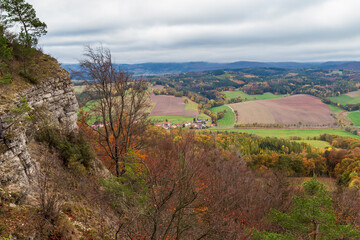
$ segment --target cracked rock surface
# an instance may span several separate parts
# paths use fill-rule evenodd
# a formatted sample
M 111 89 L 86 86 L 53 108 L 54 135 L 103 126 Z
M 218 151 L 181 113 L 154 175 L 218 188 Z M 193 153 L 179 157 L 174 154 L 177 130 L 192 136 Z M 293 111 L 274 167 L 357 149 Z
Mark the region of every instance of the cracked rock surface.
M 71 129 L 76 129 L 78 105 L 73 89 L 73 85 L 69 77 L 69 73 L 59 67 L 57 73 L 50 77 L 41 80 L 39 84 L 33 85 L 24 91 L 17 94 L 13 106 L 0 106 L 0 136 L 0 188 L 4 189 L 10 192 L 27 193 L 30 188 L 33 181 L 38 173 L 38 165 L 36 159 L 32 159 L 28 150 L 28 146 L 31 134 L 34 130 L 26 124 L 24 120 L 15 124 L 12 123 L 15 114 L 10 109 L 20 105 L 21 99 L 26 99 L 27 103 L 30 108 L 38 107 L 45 108 L 48 112 L 52 122 L 57 123 Z

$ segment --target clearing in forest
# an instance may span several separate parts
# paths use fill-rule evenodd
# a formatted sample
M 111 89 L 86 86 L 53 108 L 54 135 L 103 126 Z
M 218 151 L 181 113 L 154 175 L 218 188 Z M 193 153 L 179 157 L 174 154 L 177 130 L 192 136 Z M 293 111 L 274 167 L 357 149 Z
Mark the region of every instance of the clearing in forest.
M 319 126 L 329 126 L 333 125 L 337 122 L 332 115 L 333 113 L 326 104 L 322 103 L 320 99 L 309 95 L 300 94 L 287 97 L 276 99 L 254 101 L 229 104 L 230 107 L 238 112 L 238 124 L 270 124 L 291 125 L 296 124 L 300 125 Z

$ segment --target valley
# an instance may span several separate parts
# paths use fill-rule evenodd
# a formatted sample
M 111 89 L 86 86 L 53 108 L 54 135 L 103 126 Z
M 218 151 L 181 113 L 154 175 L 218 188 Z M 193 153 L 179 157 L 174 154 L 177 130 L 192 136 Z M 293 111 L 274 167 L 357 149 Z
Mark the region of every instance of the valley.
M 334 1 L 137 1 L 54 1 L 0 0 L 0 240 L 256 240 L 360 240 L 360 68 L 357 31 L 358 7 L 354 2 Z
M 225 129 L 229 131 L 239 131 L 255 133 L 261 136 L 288 138 L 289 136 L 298 137 L 312 146 L 328 146 L 324 143 L 305 140 L 327 132 L 341 136 L 357 137 L 356 134 L 360 125 L 360 113 L 356 111 L 348 111 L 343 108 L 352 104 L 360 104 L 360 91 L 356 90 L 359 83 L 354 80 L 360 74 L 347 70 L 338 71 L 319 69 L 288 69 L 266 68 L 251 68 L 238 70 L 220 70 L 200 72 L 189 72 L 158 76 L 149 76 L 144 78 L 150 83 L 149 98 L 150 103 L 149 112 L 149 118 L 158 125 L 167 121 L 166 128 L 193 128 Z M 75 88 L 78 96 L 84 88 L 80 86 Z M 196 120 L 203 125 L 190 125 Z M 89 102 L 86 109 L 88 110 Z

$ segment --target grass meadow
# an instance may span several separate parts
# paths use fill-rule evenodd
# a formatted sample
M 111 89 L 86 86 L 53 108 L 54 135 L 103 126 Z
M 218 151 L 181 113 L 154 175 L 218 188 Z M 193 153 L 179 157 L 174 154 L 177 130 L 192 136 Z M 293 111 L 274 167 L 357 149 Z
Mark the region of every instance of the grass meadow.
M 160 122 L 169 121 L 173 124 L 181 124 L 185 122 L 193 122 L 194 117 L 178 116 L 152 116 L 148 118 L 153 122 Z M 197 117 L 200 119 L 205 119 L 203 120 L 210 119 L 210 117 L 204 114 L 201 114 Z
M 217 112 L 227 110 L 226 114 L 225 115 L 223 119 L 218 120 L 218 126 L 221 127 L 226 127 L 233 126 L 235 122 L 235 116 L 231 108 L 223 105 L 223 106 L 214 107 L 210 109 L 212 112 L 217 113 Z
M 352 134 L 343 130 L 325 129 L 234 129 L 228 128 L 230 129 L 211 129 L 214 130 L 222 130 L 230 132 L 241 132 L 250 134 L 254 134 L 263 137 L 274 137 L 288 139 L 294 136 L 301 137 L 303 140 L 293 140 L 299 142 L 303 142 L 317 148 L 324 149 L 330 146 L 330 144 L 324 141 L 316 140 L 307 140 L 308 137 L 311 138 L 320 136 L 322 134 L 331 134 L 345 137 L 349 137 L 353 138 L 360 139 L 360 137 Z
M 249 95 L 241 91 L 237 90 L 235 91 L 225 91 L 223 92 L 228 100 L 234 98 L 240 97 L 244 100 L 248 101 L 259 100 L 263 100 L 279 98 L 286 96 L 287 95 L 274 95 L 273 93 L 269 93 L 269 92 L 259 95 Z
M 148 118 L 154 122 L 160 122 L 169 121 L 173 124 L 182 124 L 184 122 L 191 122 L 193 121 L 193 117 L 177 116 L 152 116 Z
M 360 137 L 350 133 L 343 130 L 325 129 L 237 129 L 235 130 L 231 130 L 233 131 L 249 133 L 250 134 L 254 134 L 265 137 L 267 136 L 272 137 L 284 138 L 288 138 L 292 136 L 296 136 L 305 139 L 308 137 L 312 138 L 318 136 L 322 134 L 331 134 L 345 137 L 349 137 L 353 138 L 360 139 Z
M 328 105 L 329 107 L 333 112 L 334 113 L 338 113 L 342 111 L 342 109 L 336 106 L 334 106 L 330 104 Z
M 319 140 L 295 140 L 295 142 L 303 142 L 312 146 L 319 148 L 324 149 L 331 146 L 328 142 L 323 141 Z
M 198 105 L 197 103 L 192 101 L 188 98 L 187 97 L 183 97 L 184 101 L 186 100 L 184 99 L 187 99 L 187 103 L 185 105 L 185 110 L 196 111 L 198 111 Z
M 360 126 L 360 112 L 358 111 L 353 111 L 355 112 L 350 112 L 347 116 L 354 124 L 356 126 Z
M 354 104 L 360 103 L 360 96 L 352 97 L 349 96 L 345 94 L 342 94 L 342 95 L 334 97 L 329 97 L 330 100 L 337 103 L 340 103 L 341 105 Z

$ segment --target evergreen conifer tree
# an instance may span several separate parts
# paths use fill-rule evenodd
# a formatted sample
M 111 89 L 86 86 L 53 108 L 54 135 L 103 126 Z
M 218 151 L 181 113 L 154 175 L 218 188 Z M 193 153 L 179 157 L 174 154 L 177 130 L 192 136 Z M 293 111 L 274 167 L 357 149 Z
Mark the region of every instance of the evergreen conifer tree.
M 43 35 L 47 33 L 46 29 L 47 25 L 39 20 L 36 15 L 36 12 L 33 6 L 23 0 L 2 0 L 1 6 L 0 4 L 1 9 L 5 11 L 4 18 L 4 23 L 10 25 L 15 24 L 19 24 L 21 29 L 18 35 L 19 40 L 27 47 L 32 47 L 38 43 L 38 38 Z
M 284 230 L 282 233 L 266 232 L 255 232 L 253 238 L 261 240 L 282 240 L 309 239 L 313 240 L 318 239 L 325 240 L 348 239 L 359 239 L 360 235 L 360 232 L 348 225 L 337 224 L 331 197 L 325 186 L 317 181 L 315 177 L 303 184 L 304 191 L 298 196 L 293 196 L 293 205 L 289 213 L 281 212 L 273 209 L 270 214 L 273 223 L 280 225 Z

